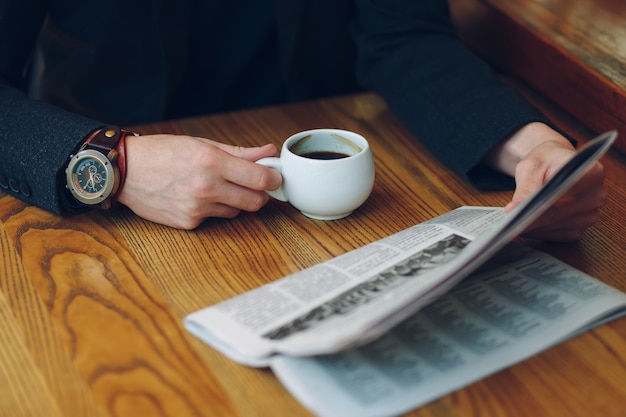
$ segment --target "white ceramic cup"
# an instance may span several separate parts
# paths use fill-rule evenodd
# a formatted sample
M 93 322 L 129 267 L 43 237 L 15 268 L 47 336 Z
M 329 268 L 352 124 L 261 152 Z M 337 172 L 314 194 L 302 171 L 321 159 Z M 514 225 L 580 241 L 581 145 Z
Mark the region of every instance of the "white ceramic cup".
M 276 169 L 282 174 L 283 182 L 279 190 L 267 191 L 269 195 L 279 200 L 288 202 L 308 217 L 321 220 L 330 220 L 339 219 L 347 216 L 364 203 L 370 194 L 374 183 L 374 165 L 372 153 L 368 141 L 362 136 L 353 132 L 336 129 L 315 129 L 294 134 L 283 143 L 280 156 L 260 159 L 257 163 Z M 337 159 L 315 159 L 314 154 L 318 157 L 333 157 L 344 156 Z

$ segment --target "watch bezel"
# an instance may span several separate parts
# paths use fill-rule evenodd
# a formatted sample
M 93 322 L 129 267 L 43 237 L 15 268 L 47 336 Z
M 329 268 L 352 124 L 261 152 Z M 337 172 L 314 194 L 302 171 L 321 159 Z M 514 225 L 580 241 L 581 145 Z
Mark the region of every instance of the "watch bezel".
M 73 197 L 78 201 L 84 204 L 92 206 L 101 204 L 109 198 L 114 191 L 114 188 L 118 181 L 119 172 L 116 167 L 108 157 L 99 151 L 91 149 L 83 149 L 75 154 L 71 159 L 66 169 L 66 184 Z M 99 192 L 87 194 L 82 188 L 75 186 L 73 170 L 80 162 L 87 158 L 96 159 L 103 165 L 107 176 L 105 181 L 105 185 Z

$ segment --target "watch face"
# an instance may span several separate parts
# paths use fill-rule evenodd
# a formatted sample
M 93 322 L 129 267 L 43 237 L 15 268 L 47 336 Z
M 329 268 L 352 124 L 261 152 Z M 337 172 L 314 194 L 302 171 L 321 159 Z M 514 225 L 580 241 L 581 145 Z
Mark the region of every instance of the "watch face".
M 81 202 L 87 204 L 98 204 L 105 200 L 111 193 L 115 180 L 114 175 L 115 173 L 111 163 L 104 155 L 96 151 L 90 150 L 83 150 L 73 157 L 68 166 L 66 173 L 68 187 L 76 199 Z

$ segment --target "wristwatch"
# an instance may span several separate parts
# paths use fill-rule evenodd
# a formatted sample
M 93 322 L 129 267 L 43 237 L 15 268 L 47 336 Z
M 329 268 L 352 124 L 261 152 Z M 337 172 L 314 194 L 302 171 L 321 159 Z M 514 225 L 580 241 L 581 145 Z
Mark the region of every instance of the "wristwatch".
M 131 132 L 112 126 L 98 130 L 87 139 L 75 154 L 71 155 L 65 172 L 66 176 L 66 186 L 72 196 L 77 202 L 90 207 L 98 207 L 104 210 L 110 208 L 124 178 L 124 160 L 123 145 L 121 155 L 119 149 L 125 137 Z

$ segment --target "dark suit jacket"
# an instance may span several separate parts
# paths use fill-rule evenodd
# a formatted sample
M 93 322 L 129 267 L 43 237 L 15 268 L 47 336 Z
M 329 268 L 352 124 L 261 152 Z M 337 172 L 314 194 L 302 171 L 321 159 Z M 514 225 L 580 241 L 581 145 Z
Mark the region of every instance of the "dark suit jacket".
M 4 191 L 58 214 L 63 210 L 62 182 L 56 173 L 67 163 L 68 156 L 89 133 L 107 123 L 127 125 L 161 120 L 172 116 L 172 100 L 188 73 L 184 70 L 190 58 L 190 28 L 197 20 L 195 0 L 32 0 L 0 0 L 0 186 Z M 480 170 L 480 160 L 497 143 L 521 126 L 532 121 L 548 121 L 511 88 L 497 79 L 489 67 L 466 50 L 457 38 L 444 0 L 274 0 L 280 63 L 291 100 L 300 100 L 368 89 L 379 93 L 408 129 L 438 158 L 459 174 L 479 185 L 510 187 L 513 182 Z M 220 81 L 197 79 L 196 83 Z

